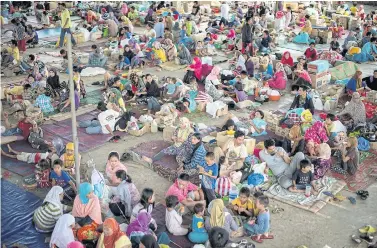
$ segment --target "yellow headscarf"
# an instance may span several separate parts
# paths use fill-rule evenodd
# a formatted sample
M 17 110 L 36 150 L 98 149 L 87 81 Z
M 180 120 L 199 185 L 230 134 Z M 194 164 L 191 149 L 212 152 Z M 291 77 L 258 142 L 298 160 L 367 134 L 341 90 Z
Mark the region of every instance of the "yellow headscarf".
M 74 150 L 74 143 L 70 142 L 71 143 L 67 143 L 66 148 L 66 150 Z
M 210 215 L 210 223 L 212 228 L 215 227 L 219 227 L 223 228 L 225 224 L 225 218 L 224 207 L 225 207 L 223 202 L 222 199 L 217 199 L 212 201 L 212 207 Z
M 191 129 L 191 124 L 189 119 L 185 117 L 181 117 L 179 123 L 178 131 L 177 134 L 177 138 L 184 140 L 187 140 L 188 137 L 193 131 L 192 127 Z M 183 144 L 181 142 L 177 142 L 174 144 L 178 147 Z M 183 125 L 186 127 L 183 129 L 179 126 Z
M 72 155 L 68 155 L 66 152 L 63 156 L 64 163 L 63 166 L 65 168 L 73 168 L 73 167 L 75 163 L 75 159 L 74 152 Z M 71 143 L 67 143 L 66 148 L 66 150 L 72 150 L 73 152 L 74 148 L 74 143 L 70 142 Z

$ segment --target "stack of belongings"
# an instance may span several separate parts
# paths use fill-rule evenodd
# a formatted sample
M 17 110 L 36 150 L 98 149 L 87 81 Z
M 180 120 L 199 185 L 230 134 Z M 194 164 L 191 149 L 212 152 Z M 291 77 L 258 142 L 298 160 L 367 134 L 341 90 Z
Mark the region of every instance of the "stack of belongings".
M 312 88 L 317 89 L 322 87 L 330 83 L 331 77 L 329 70 L 330 65 L 328 61 L 326 60 L 317 60 L 308 63 L 308 70 L 312 83 Z
M 274 111 L 276 112 L 268 111 L 264 111 L 264 118 L 267 123 L 267 128 L 273 132 L 276 133 L 280 128 L 279 123 L 280 125 L 280 120 L 284 117 L 280 112 Z M 286 135 L 284 134 L 279 134 L 284 137 Z
M 320 93 L 322 104 L 323 102 L 323 109 L 324 111 L 328 112 L 336 110 L 340 96 L 344 94 L 344 88 L 345 86 L 340 84 L 337 84 L 333 85 L 328 85 L 321 88 L 321 95 Z
M 324 44 L 329 44 L 331 42 L 332 36 L 332 31 L 330 30 L 318 30 L 318 36 L 321 40 L 323 45 Z
M 374 104 L 377 104 L 377 91 L 373 90 L 366 92 L 366 101 L 370 102 Z
M 333 14 L 332 15 L 332 20 L 334 20 L 338 25 L 338 27 L 341 23 L 342 24 L 344 29 L 347 30 L 349 29 L 349 24 L 351 17 L 351 16 L 337 14 L 335 13 Z

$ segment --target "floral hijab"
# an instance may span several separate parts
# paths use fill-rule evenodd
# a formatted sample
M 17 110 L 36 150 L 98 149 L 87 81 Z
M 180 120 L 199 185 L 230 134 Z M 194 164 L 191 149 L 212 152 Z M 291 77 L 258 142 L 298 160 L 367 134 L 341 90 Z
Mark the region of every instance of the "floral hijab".
M 344 109 L 340 114 L 340 115 L 345 114 L 347 113 L 351 115 L 352 119 L 353 119 L 355 124 L 361 123 L 365 123 L 366 121 L 366 112 L 365 107 L 363 103 L 360 98 L 360 94 L 358 92 L 354 92 L 352 96 L 352 98 L 348 105 L 346 105 Z

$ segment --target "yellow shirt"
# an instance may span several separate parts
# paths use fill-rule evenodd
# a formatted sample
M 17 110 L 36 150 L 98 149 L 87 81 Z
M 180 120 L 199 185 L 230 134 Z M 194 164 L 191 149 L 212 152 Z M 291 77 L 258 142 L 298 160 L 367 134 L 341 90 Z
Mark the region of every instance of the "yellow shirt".
M 256 207 L 256 206 L 253 201 L 249 199 L 243 204 L 241 202 L 240 198 L 237 198 L 230 203 L 233 205 L 235 205 L 239 207 L 244 208 L 247 210 L 252 212 L 254 216 L 258 215 L 259 211 Z
M 68 9 L 66 9 L 61 12 L 61 24 L 62 28 L 71 28 L 71 22 L 70 13 Z M 66 21 L 67 20 L 68 20 L 66 25 L 64 27 L 64 25 Z
M 355 16 L 358 10 L 357 7 L 353 6 L 350 8 L 351 13 L 355 14 Z
M 114 248 L 122 248 L 126 247 L 127 248 L 131 248 L 132 246 L 130 241 L 128 237 L 124 235 L 120 238 L 114 243 Z M 98 243 L 97 247 L 100 248 L 104 248 L 105 246 L 103 242 L 104 240 L 104 234 L 102 233 L 98 241 Z
M 18 47 L 13 48 L 9 47 L 7 49 L 9 53 L 13 56 L 13 57 L 18 63 L 20 60 L 20 55 Z

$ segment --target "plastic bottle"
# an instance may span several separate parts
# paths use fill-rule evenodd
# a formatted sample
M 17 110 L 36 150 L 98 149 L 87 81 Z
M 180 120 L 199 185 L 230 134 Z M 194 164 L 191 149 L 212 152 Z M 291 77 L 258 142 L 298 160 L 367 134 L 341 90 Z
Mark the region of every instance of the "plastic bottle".
M 157 133 L 158 129 L 158 128 L 157 124 L 155 120 L 153 120 L 151 124 L 151 132 L 153 133 Z
M 234 185 L 233 185 L 229 192 L 229 202 L 233 201 L 234 200 L 238 197 L 238 188 Z
M 311 186 L 309 185 L 307 185 L 305 191 L 305 195 L 306 197 L 310 197 L 311 191 Z

